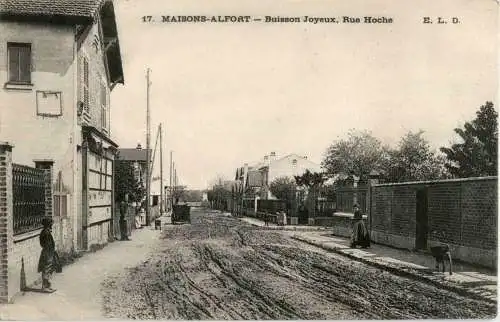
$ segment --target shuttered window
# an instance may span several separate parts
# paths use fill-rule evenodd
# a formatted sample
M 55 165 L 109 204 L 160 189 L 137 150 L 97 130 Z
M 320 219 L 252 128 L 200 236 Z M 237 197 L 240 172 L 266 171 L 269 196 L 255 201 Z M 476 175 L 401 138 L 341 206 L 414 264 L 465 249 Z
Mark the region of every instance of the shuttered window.
M 67 206 L 68 208 L 68 195 L 63 193 L 57 193 L 57 191 L 54 195 L 54 216 L 66 218 L 68 215 Z
M 107 130 L 107 93 L 105 85 L 102 82 L 101 84 L 101 91 L 100 95 L 101 101 L 101 125 L 102 129 Z
M 31 83 L 31 44 L 21 43 L 8 43 L 8 56 L 9 82 L 14 83 Z
M 89 66 L 88 59 L 84 56 L 82 60 L 83 70 L 83 99 L 84 107 L 88 112 L 89 108 L 89 101 L 90 99 L 89 86 L 90 81 L 89 80 Z

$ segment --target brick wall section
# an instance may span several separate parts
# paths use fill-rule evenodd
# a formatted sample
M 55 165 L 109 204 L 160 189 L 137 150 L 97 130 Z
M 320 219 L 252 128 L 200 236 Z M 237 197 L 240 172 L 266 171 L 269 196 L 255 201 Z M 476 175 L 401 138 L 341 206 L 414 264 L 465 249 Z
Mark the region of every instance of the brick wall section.
M 41 250 L 39 242 L 39 237 L 41 229 L 32 232 L 18 235 L 12 238 L 13 242 L 13 246 L 9 255 L 9 273 L 8 277 L 9 281 L 9 301 L 12 301 L 12 298 L 22 290 L 22 286 L 26 285 L 29 286 L 36 282 L 41 277 L 37 270 L 39 257 Z
M 373 230 L 387 231 L 391 231 L 392 211 L 392 196 L 393 192 L 391 187 L 372 187 L 371 224 Z
M 497 202 L 498 198 L 497 193 L 497 182 L 492 180 L 491 181 L 475 182 L 463 182 L 461 191 L 462 199 L 461 209 L 462 213 L 462 220 L 461 239 L 463 244 L 470 245 L 474 247 L 486 249 L 496 249 L 497 245 Z
M 444 241 L 459 244 L 461 243 L 461 227 L 460 223 L 461 217 L 460 211 L 461 195 L 461 183 L 442 183 L 429 187 L 428 192 L 428 214 L 430 231 L 434 230 L 444 232 L 446 237 Z
M 440 240 L 450 244 L 457 258 L 479 264 L 496 267 L 497 247 L 497 176 L 486 178 L 475 178 L 396 184 L 375 185 L 372 189 L 371 220 L 371 230 L 376 242 L 388 244 L 392 246 L 401 247 L 401 242 L 407 245 L 415 245 L 416 231 L 416 191 L 427 188 L 428 243 L 434 242 L 430 233 L 433 231 L 444 232 L 445 238 Z
M 411 187 L 405 186 L 394 187 L 392 199 L 398 201 L 392 203 L 391 230 L 398 235 L 407 236 L 415 236 L 416 224 L 416 199 L 415 201 L 416 192 Z
M 12 236 L 12 212 L 13 208 L 12 199 L 12 147 L 8 144 L 4 143 L 0 143 L 0 303 L 4 303 L 8 302 L 8 258 L 9 250 L 12 246 L 12 241 L 10 237 Z

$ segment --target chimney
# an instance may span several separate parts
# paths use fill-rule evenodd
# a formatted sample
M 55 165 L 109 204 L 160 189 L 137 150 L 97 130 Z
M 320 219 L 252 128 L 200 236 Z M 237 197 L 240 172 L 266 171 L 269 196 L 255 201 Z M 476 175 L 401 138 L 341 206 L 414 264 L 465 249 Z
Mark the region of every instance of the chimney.
M 249 166 L 248 168 L 248 163 L 246 163 L 244 164 L 243 175 L 243 187 L 246 187 L 247 185 L 248 170 Z
M 136 149 L 141 150 L 142 148 L 141 144 L 139 143 L 138 142 Z
M 269 166 L 270 162 L 269 156 L 267 155 L 265 155 L 264 158 L 264 162 L 266 166 Z

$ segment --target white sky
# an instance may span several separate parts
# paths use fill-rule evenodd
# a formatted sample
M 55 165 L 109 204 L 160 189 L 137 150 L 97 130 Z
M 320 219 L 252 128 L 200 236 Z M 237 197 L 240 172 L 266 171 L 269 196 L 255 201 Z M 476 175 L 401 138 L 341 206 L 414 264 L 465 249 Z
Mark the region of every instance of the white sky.
M 385 142 L 393 144 L 409 130 L 423 129 L 434 147 L 446 145 L 453 139 L 453 129 L 474 117 L 475 110 L 487 100 L 497 102 L 497 35 L 498 5 L 494 0 L 359 1 L 258 1 L 116 0 L 115 4 L 125 76 L 125 85 L 116 87 L 112 94 L 112 137 L 123 147 L 135 147 L 139 141 L 145 146 L 146 68 L 151 68 L 152 147 L 154 147 L 157 124 L 164 123 L 164 176 L 168 179 L 169 151 L 173 150 L 180 182 L 192 188 L 204 188 L 218 173 L 233 178 L 236 167 L 259 160 L 273 150 L 280 156 L 292 153 L 304 154 L 319 164 L 328 145 L 352 128 L 366 129 Z M 393 18 L 394 23 L 377 25 L 359 24 L 180 24 L 142 23 L 141 16 L 180 15 L 216 15 L 345 16 L 385 15 Z M 433 25 L 421 24 L 424 16 L 459 17 L 461 24 Z

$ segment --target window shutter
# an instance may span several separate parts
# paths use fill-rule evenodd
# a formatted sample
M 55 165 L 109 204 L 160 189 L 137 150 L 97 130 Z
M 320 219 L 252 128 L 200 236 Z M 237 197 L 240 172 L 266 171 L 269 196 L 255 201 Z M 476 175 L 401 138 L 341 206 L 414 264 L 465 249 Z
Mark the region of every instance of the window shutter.
M 79 55 L 78 62 L 78 97 L 79 101 L 84 102 L 84 89 L 83 91 L 84 86 L 83 81 L 84 83 L 83 76 L 83 57 Z
M 66 218 L 68 215 L 68 194 L 66 194 L 62 192 L 56 192 L 54 196 L 54 216 L 57 217 Z
M 8 79 L 10 82 L 14 82 L 31 83 L 31 45 L 26 43 L 7 43 L 8 63 Z
M 19 49 L 19 65 L 20 75 L 19 80 L 23 82 L 31 82 L 31 50 L 30 46 L 26 45 L 24 46 L 20 46 Z
M 101 89 L 100 93 L 101 105 L 101 125 L 103 129 L 107 129 L 107 94 L 105 85 L 101 82 Z
M 61 197 L 60 195 L 55 195 L 53 196 L 54 200 L 54 216 L 56 217 L 60 217 L 61 215 L 61 209 L 60 205 Z
M 84 106 L 88 111 L 89 107 L 89 68 L 88 59 L 85 57 L 83 57 L 83 89 L 84 93 L 83 98 Z
M 19 72 L 18 74 L 19 68 L 19 47 L 9 46 L 8 50 L 9 62 L 9 81 L 17 81 L 19 77 Z

